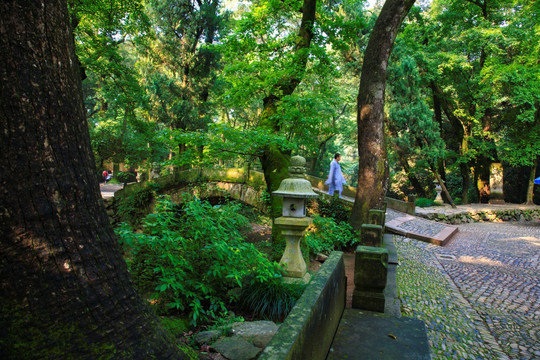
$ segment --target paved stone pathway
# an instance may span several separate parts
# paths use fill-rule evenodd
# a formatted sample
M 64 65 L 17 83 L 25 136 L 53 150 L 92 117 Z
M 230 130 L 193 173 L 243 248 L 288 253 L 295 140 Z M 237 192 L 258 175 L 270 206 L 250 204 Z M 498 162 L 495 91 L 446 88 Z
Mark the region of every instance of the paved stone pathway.
M 398 267 L 398 285 L 405 315 L 420 318 L 426 322 L 434 359 L 540 359 L 540 222 L 515 223 L 476 223 L 460 225 L 459 231 L 446 246 L 442 247 L 399 236 L 395 237 L 400 263 Z
M 123 184 L 114 184 L 106 183 L 108 184 L 100 183 L 100 188 L 101 194 L 103 198 L 109 198 L 114 197 L 114 193 L 119 190 L 123 188 Z

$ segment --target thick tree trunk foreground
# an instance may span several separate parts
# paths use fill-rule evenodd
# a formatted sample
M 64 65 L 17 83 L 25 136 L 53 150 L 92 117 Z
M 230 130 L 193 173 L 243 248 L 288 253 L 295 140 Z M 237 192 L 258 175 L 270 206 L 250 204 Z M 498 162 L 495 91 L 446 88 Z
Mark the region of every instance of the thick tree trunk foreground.
M 126 266 L 103 206 L 83 108 L 81 86 L 66 2 L 61 0 L 5 0 L 0 3 L 0 200 L 0 358 L 5 359 L 108 359 L 112 358 L 135 359 L 175 359 L 184 357 L 159 324 L 157 319 L 134 290 L 128 276 Z
M 362 68 L 360 86 L 357 101 L 358 146 L 359 160 L 358 184 L 355 200 L 351 214 L 350 223 L 355 229 L 360 229 L 362 224 L 366 223 L 369 209 L 382 207 L 388 186 L 388 168 L 384 137 L 384 98 L 386 82 L 386 72 L 390 54 L 398 31 L 403 20 L 416 0 L 386 0 L 384 5 L 375 24 L 366 49 Z

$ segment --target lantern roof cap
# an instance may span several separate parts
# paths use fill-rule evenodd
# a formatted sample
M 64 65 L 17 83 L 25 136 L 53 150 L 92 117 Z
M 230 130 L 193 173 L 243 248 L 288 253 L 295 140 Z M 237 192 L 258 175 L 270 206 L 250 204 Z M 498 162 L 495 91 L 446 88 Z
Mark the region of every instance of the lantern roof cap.
M 318 197 L 318 195 L 313 191 L 311 183 L 305 178 L 305 171 L 306 159 L 300 156 L 293 156 L 291 159 L 289 169 L 289 178 L 284 179 L 277 190 L 271 193 L 277 196 L 297 198 L 307 198 Z

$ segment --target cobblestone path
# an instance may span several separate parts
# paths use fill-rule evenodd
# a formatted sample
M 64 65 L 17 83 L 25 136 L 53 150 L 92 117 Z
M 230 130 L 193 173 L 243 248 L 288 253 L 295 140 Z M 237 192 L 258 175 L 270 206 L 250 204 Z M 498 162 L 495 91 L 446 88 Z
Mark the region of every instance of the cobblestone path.
M 405 315 L 422 319 L 427 325 L 434 359 L 540 359 L 540 223 L 479 223 L 460 225 L 459 231 L 445 248 L 396 236 L 396 244 L 400 261 L 398 268 L 398 285 Z

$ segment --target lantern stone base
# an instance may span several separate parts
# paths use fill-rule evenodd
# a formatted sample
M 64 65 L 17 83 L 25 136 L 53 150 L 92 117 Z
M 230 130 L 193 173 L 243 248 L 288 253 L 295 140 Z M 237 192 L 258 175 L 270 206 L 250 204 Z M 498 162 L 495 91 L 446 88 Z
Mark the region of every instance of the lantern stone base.
M 289 284 L 307 284 L 309 283 L 311 279 L 311 276 L 307 271 L 303 277 L 295 277 L 283 276 L 282 279 L 283 282 Z
M 292 278 L 298 278 L 303 279 L 307 272 L 307 267 L 302 255 L 300 247 L 300 242 L 305 230 L 311 223 L 313 219 L 309 218 L 280 217 L 275 220 L 275 224 L 280 226 L 282 235 L 285 237 L 286 243 L 286 247 L 283 255 L 280 261 L 280 265 L 284 265 L 285 276 Z

